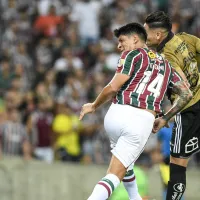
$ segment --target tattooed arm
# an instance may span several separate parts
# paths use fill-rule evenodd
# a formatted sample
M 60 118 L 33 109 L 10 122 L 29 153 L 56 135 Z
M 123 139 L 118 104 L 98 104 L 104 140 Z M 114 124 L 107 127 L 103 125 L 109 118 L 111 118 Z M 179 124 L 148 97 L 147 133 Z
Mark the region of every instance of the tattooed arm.
M 192 94 L 191 92 L 184 81 L 180 81 L 176 83 L 172 89 L 172 91 L 173 93 L 178 95 L 179 97 L 173 104 L 171 109 L 165 114 L 163 115 L 165 116 L 161 117 L 167 121 L 168 121 L 175 115 L 183 109 L 192 98 Z
M 167 125 L 169 120 L 175 115 L 183 109 L 192 98 L 192 94 L 191 92 L 184 81 L 180 81 L 176 83 L 175 83 L 171 91 L 179 96 L 178 98 L 173 104 L 170 110 L 162 117 L 155 120 L 154 126 L 152 132 L 155 133 L 161 129 L 163 127 Z

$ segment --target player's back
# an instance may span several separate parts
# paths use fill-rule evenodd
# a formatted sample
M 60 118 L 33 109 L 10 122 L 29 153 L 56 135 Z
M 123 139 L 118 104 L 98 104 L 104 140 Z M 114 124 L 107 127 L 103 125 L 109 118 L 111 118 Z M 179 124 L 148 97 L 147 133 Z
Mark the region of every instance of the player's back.
M 114 100 L 114 103 L 122 104 L 126 104 L 146 109 L 153 110 L 157 112 L 161 112 L 161 110 L 163 99 L 168 87 L 172 87 L 173 84 L 182 79 L 176 74 L 175 74 L 174 70 L 166 59 L 164 59 L 161 55 L 150 50 L 146 48 L 141 48 L 131 51 L 123 52 L 117 70 L 118 73 L 122 73 L 127 74 L 130 76 L 129 80 L 124 84 L 118 92 Z

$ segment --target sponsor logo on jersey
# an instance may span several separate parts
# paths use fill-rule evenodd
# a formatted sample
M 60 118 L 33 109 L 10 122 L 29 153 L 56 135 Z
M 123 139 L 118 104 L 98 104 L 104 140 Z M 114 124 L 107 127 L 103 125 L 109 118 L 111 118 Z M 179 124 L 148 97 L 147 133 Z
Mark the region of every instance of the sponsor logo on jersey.
M 118 63 L 118 67 L 122 66 L 125 62 L 125 59 L 119 59 Z
M 155 53 L 151 51 L 150 52 L 149 50 L 148 55 L 151 59 L 155 59 L 157 57 Z

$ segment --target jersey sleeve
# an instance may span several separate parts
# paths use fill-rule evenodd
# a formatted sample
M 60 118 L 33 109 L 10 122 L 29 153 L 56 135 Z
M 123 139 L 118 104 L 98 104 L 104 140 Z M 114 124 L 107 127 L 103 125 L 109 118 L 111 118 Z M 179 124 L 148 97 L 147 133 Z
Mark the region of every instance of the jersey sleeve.
M 117 73 L 125 74 L 130 76 L 131 74 L 134 70 L 135 63 L 138 61 L 140 52 L 139 50 L 136 50 L 132 51 L 127 51 L 123 52 L 119 60 L 116 72 Z
M 196 53 L 199 53 L 200 55 L 200 38 L 197 37 L 193 35 L 187 34 L 191 40 L 193 45 L 194 45 L 196 49 Z

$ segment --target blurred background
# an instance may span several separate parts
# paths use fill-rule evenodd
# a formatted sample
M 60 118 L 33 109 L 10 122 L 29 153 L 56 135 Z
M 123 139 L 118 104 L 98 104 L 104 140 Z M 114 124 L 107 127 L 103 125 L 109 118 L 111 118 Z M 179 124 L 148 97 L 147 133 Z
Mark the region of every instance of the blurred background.
M 72 0 L 0 0 L 0 7 L 0 180 L 0 200 L 37 200 L 49 199 L 81 200 L 87 198 L 94 185 L 105 173 L 111 156 L 109 143 L 103 127 L 103 118 L 110 104 L 105 105 L 94 114 L 86 116 L 83 121 L 79 121 L 78 117 L 81 107 L 84 103 L 93 101 L 102 88 L 108 83 L 114 74 L 120 54 L 117 50 L 117 40 L 113 36 L 113 30 L 125 24 L 133 21 L 143 23 L 148 13 L 157 10 L 162 10 L 168 13 L 173 20 L 173 33 L 184 31 L 200 37 L 200 0 Z M 154 200 L 162 199 L 164 189 L 161 180 L 166 179 L 165 166 L 169 161 L 169 144 L 171 129 L 162 131 L 158 134 L 151 137 L 144 152 L 136 163 L 137 178 L 140 191 L 145 199 Z M 200 154 L 196 153 L 191 159 L 188 171 L 188 187 L 185 198 L 187 200 L 200 200 L 200 184 L 199 180 Z M 113 196 L 112 200 L 128 200 L 127 194 L 122 186 Z M 165 107 L 168 108 L 169 104 L 166 99 Z M 169 137 L 164 133 L 169 131 Z

